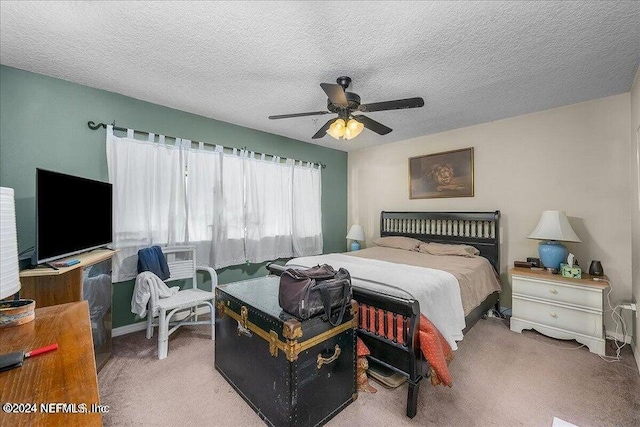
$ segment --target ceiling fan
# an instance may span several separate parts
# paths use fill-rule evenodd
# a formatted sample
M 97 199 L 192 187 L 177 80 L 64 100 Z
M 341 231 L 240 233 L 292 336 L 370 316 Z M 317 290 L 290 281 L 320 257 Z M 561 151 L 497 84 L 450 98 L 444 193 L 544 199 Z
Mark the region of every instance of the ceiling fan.
M 327 111 L 320 111 L 269 116 L 269 119 L 278 119 L 329 114 L 333 113 L 337 114 L 339 118 L 329 120 L 312 136 L 313 140 L 321 138 L 328 134 L 337 139 L 351 139 L 355 137 L 365 128 L 370 130 L 380 135 L 391 133 L 392 129 L 362 114 L 355 115 L 351 113 L 358 112 L 364 113 L 411 108 L 416 108 L 424 106 L 424 99 L 419 97 L 364 104 L 360 103 L 361 99 L 358 94 L 345 91 L 351 85 L 351 77 L 343 76 L 336 79 L 337 84 L 321 83 L 320 85 L 327 95 Z

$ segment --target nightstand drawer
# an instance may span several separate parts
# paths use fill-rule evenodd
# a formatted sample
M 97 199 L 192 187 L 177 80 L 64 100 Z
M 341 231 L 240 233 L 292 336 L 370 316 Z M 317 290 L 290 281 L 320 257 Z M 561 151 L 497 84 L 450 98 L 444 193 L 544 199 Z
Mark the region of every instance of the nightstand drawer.
M 603 302 L 602 297 L 602 291 L 598 289 L 593 289 L 582 286 L 577 286 L 568 284 L 545 281 L 517 276 L 513 276 L 512 281 L 513 295 L 530 296 L 556 302 L 592 308 L 601 311 Z
M 590 336 L 602 336 L 602 314 L 598 312 L 594 311 L 576 309 L 556 304 L 540 301 L 526 299 L 513 295 L 513 316 L 520 319 L 545 325 Z

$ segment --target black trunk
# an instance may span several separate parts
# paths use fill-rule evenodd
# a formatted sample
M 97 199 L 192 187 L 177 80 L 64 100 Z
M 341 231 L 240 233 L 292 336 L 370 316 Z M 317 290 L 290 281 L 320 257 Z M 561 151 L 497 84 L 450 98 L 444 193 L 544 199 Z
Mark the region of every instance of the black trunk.
M 318 316 L 301 322 L 281 309 L 278 303 L 279 278 L 274 276 L 217 286 L 216 311 L 215 367 L 269 426 L 315 426 L 324 424 L 357 397 L 356 386 L 356 345 L 354 313 L 348 310 L 341 325 L 334 327 Z M 352 310 L 357 310 L 355 303 Z

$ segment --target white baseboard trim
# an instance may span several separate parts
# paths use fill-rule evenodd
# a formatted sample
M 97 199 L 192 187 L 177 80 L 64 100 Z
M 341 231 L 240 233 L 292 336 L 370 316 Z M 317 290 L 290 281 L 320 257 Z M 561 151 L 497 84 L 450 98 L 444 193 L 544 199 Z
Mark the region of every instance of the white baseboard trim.
M 625 342 L 627 344 L 632 344 L 632 337 L 628 334 L 626 337 L 619 333 L 616 333 L 612 331 L 606 331 L 606 336 L 609 337 L 609 336 L 614 337 L 617 341 L 621 342 Z
M 116 337 L 136 332 L 143 330 L 146 330 L 147 324 L 146 318 L 144 321 L 139 322 L 115 328 L 112 331 L 112 337 Z M 206 305 L 202 307 L 199 307 L 196 311 L 197 315 L 205 314 L 209 314 L 209 309 Z M 180 318 L 175 319 L 180 321 Z
M 147 322 L 145 321 L 135 323 L 119 327 L 112 329 L 112 337 L 116 337 L 128 334 L 142 330 L 146 330 Z

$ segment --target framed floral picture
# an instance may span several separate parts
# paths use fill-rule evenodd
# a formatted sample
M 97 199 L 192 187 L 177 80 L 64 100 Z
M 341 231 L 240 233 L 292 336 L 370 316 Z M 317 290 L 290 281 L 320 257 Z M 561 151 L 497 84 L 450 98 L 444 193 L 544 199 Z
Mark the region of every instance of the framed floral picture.
M 409 158 L 409 199 L 457 197 L 474 197 L 474 154 L 473 147 L 468 148 L 426 155 Z

